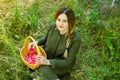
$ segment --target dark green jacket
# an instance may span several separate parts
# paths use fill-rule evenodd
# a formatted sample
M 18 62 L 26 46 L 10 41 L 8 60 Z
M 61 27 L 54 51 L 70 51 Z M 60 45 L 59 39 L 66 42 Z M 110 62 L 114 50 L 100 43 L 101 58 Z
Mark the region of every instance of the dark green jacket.
M 57 26 L 52 26 L 48 31 L 46 36 L 38 40 L 38 45 L 44 45 L 44 50 L 46 51 L 47 57 L 50 61 L 51 65 L 51 66 L 53 69 L 56 68 L 64 68 L 62 69 L 68 68 L 72 68 L 73 64 L 74 65 L 76 57 L 77 52 L 78 53 L 80 45 L 80 34 L 76 31 L 75 30 L 73 38 L 69 46 L 68 53 L 68 54 L 67 58 L 64 58 L 63 55 L 65 51 L 66 47 L 66 41 L 67 39 L 65 35 L 61 35 L 59 31 L 56 27 Z

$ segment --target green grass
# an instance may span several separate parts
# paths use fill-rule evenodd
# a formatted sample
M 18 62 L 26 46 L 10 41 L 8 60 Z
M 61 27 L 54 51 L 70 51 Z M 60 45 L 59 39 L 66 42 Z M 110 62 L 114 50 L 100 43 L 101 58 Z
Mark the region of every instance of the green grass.
M 20 53 L 19 49 L 22 48 L 25 38 L 29 35 L 33 36 L 36 40 L 37 39 L 45 35 L 47 29 L 49 25 L 53 20 L 54 22 L 54 14 L 57 9 L 64 6 L 67 6 L 71 8 L 75 11 L 76 21 L 76 26 L 80 33 L 81 37 L 81 45 L 79 53 L 77 55 L 77 60 L 75 65 L 72 71 L 71 70 L 72 76 L 72 80 L 119 80 L 120 78 L 120 46 L 120 15 L 120 9 L 119 11 L 120 2 L 119 0 L 115 0 L 115 5 L 114 7 L 110 7 L 112 2 L 112 0 L 106 1 L 108 0 L 102 0 L 104 1 L 98 0 L 66 0 L 15 0 L 0 0 L 0 50 L 0 80 L 29 80 L 29 76 L 30 72 L 25 69 L 25 65 L 23 63 L 20 58 Z

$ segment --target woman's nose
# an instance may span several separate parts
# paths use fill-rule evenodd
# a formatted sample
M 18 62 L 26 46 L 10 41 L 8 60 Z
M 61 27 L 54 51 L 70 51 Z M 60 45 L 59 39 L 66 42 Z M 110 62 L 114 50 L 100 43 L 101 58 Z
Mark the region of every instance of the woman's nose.
M 60 21 L 60 25 L 63 25 L 63 23 L 64 22 Z

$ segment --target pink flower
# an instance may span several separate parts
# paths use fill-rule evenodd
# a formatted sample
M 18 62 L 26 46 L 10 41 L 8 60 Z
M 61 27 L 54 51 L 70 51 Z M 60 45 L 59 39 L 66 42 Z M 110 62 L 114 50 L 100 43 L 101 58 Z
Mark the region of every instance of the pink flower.
M 25 55 L 25 60 L 30 64 L 35 64 L 36 62 L 37 52 L 34 51 L 34 48 L 30 48 L 30 49 L 26 56 Z

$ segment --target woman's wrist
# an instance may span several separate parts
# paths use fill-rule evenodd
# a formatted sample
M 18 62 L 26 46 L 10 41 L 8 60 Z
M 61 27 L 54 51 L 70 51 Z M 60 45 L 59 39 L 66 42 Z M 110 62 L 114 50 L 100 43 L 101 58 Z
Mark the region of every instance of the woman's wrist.
M 36 44 L 38 44 L 38 41 L 36 41 Z
M 48 59 L 47 61 L 47 65 L 50 65 L 50 61 Z

